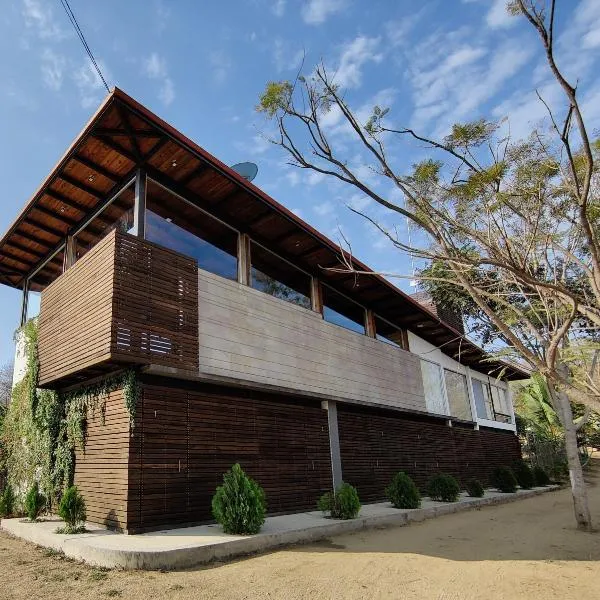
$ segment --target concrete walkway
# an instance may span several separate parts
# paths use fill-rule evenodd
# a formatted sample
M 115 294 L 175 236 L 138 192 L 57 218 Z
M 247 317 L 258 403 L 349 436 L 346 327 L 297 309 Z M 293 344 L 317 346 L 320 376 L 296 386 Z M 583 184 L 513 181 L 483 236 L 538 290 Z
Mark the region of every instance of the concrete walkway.
M 557 485 L 509 494 L 487 491 L 484 498 L 471 498 L 463 494 L 457 503 L 435 502 L 425 499 L 420 509 L 406 510 L 395 509 L 388 503 L 369 504 L 363 506 L 357 519 L 345 521 L 326 518 L 318 511 L 283 516 L 269 517 L 259 534 L 251 536 L 225 535 L 217 524 L 168 530 L 137 535 L 123 535 L 88 524 L 89 533 L 76 535 L 55 534 L 55 530 L 63 523 L 57 518 L 48 518 L 38 523 L 29 523 L 21 519 L 5 519 L 1 521 L 1 528 L 11 534 L 36 544 L 63 552 L 66 556 L 100 567 L 134 569 L 180 569 L 195 566 L 215 560 L 223 560 L 250 553 L 265 551 L 285 545 L 309 542 L 363 529 L 390 526 L 401 526 L 426 519 L 479 507 L 505 503 L 555 490 Z

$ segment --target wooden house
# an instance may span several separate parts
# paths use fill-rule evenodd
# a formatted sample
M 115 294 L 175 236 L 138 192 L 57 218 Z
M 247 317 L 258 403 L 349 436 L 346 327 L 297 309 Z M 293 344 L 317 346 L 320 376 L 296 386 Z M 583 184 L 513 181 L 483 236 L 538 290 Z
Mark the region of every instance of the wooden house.
M 210 500 L 224 472 L 237 461 L 264 487 L 272 514 L 314 509 L 318 496 L 344 480 L 356 486 L 363 502 L 381 500 L 392 474 L 404 469 L 422 486 L 433 472 L 453 473 L 462 481 L 474 476 L 486 481 L 495 466 L 512 463 L 520 453 L 507 381 L 526 377 L 517 367 L 492 361 L 460 331 L 376 273 L 357 276 L 329 268 L 340 265 L 338 246 L 119 89 L 113 90 L 0 241 L 0 283 L 23 290 L 22 323 L 31 315 L 31 295 L 40 294 L 39 331 L 40 387 L 72 390 L 134 367 L 140 387 L 132 424 L 122 389 L 110 393 L 102 423 L 96 415 L 88 424 L 86 450 L 76 456 L 75 481 L 85 496 L 89 520 L 132 533 L 210 520 Z M 368 267 L 354 259 L 356 269 L 368 272 Z

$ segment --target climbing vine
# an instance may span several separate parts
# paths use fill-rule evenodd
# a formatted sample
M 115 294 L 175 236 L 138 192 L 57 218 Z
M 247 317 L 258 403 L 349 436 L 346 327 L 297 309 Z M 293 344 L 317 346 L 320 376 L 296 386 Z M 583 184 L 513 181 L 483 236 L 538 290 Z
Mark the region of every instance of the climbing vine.
M 11 486 L 21 497 L 34 481 L 38 481 L 42 492 L 50 505 L 57 504 L 65 489 L 73 484 L 76 448 L 85 452 L 87 418 L 99 413 L 103 425 L 108 394 L 118 389 L 124 389 L 124 402 L 133 428 L 135 409 L 139 395 L 139 385 L 137 375 L 133 369 L 110 375 L 98 381 L 67 392 L 59 392 L 38 388 L 39 364 L 37 345 L 37 323 L 31 319 L 17 332 L 26 354 L 26 368 L 23 378 L 13 388 L 11 399 L 1 432 L 1 442 L 4 448 L 3 457 Z

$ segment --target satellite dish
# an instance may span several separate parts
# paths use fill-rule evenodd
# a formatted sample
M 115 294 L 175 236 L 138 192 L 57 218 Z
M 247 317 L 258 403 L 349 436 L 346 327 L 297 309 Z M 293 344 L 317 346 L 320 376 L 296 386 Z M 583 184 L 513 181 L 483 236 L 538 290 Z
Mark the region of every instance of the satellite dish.
M 236 172 L 245 179 L 250 182 L 254 180 L 258 172 L 258 167 L 255 163 L 249 162 L 244 162 L 240 163 L 237 163 L 230 168 Z

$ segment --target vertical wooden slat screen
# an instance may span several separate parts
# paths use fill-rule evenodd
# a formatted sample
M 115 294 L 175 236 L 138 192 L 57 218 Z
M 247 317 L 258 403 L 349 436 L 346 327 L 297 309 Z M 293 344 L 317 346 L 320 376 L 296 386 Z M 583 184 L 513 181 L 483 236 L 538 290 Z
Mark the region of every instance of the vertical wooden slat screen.
M 196 260 L 157 245 L 114 230 L 42 292 L 39 325 L 40 384 L 45 385 L 83 372 L 93 366 L 102 364 L 120 366 L 129 363 L 156 364 L 184 369 L 198 369 L 198 274 Z

